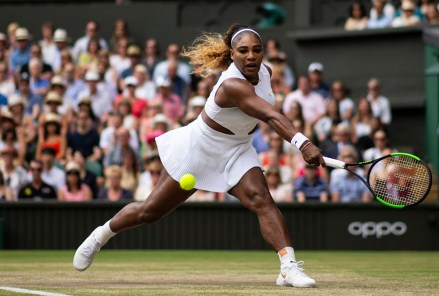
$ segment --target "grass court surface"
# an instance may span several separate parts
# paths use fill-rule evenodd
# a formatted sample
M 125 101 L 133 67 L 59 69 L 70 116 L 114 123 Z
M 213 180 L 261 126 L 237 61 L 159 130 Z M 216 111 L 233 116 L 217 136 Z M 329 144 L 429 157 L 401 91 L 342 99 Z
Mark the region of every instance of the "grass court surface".
M 317 288 L 301 289 L 295 288 L 277 287 L 275 283 L 279 270 L 279 260 L 274 252 L 264 251 L 114 251 L 105 249 L 97 254 L 94 264 L 85 272 L 77 272 L 72 265 L 73 251 L 0 251 L 0 286 L 20 288 L 72 295 L 245 295 L 410 295 L 439 295 L 439 252 L 380 252 L 374 251 L 364 252 L 297 251 L 296 255 L 299 260 L 304 260 L 306 272 L 317 281 Z M 0 295 L 26 295 L 0 289 Z

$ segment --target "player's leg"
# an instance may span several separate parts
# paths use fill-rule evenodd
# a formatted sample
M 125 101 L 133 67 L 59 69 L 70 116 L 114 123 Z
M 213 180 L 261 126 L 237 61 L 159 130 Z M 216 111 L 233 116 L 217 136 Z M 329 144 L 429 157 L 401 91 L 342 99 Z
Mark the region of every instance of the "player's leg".
M 188 191 L 181 190 L 179 183 L 172 178 L 164 169 L 156 187 L 144 202 L 134 202 L 127 205 L 121 210 L 109 221 L 103 225 L 96 228 L 77 250 L 75 254 L 73 262 L 75 269 L 82 271 L 87 269 L 91 264 L 97 251 L 108 242 L 109 239 L 119 232 L 144 224 L 149 224 L 157 221 L 172 211 L 184 202 L 196 190 Z
M 299 266 L 303 262 L 297 262 L 295 256 L 291 238 L 288 231 L 286 223 L 283 216 L 271 197 L 265 178 L 260 168 L 255 167 L 249 170 L 241 179 L 236 186 L 229 191 L 232 195 L 238 198 L 245 207 L 256 214 L 258 218 L 262 235 L 265 240 L 279 255 L 281 263 L 281 271 L 277 280 L 277 284 L 281 286 L 310 287 L 315 286 L 315 281 L 307 276 Z

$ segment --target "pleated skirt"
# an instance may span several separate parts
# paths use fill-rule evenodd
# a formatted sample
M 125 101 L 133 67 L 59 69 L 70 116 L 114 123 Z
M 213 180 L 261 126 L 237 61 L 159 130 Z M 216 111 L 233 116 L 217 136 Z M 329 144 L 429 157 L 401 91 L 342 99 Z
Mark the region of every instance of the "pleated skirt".
M 214 130 L 207 125 L 200 116 L 196 120 L 186 126 L 172 130 L 156 138 L 159 154 L 162 162 L 165 168 L 171 177 L 177 181 L 185 174 L 191 174 L 195 176 L 196 180 L 195 188 L 215 192 L 227 192 L 236 185 L 247 171 L 254 167 L 262 167 L 261 163 L 257 154 L 251 143 L 252 135 L 229 135 Z

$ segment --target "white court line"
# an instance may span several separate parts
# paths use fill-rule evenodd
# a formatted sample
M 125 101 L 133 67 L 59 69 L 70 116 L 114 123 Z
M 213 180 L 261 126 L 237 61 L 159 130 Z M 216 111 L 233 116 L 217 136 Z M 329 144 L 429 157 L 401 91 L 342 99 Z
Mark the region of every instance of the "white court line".
M 18 293 L 22 293 L 29 294 L 47 296 L 70 296 L 66 294 L 55 293 L 36 290 L 22 289 L 23 288 L 8 287 L 0 286 L 0 290 L 4 290 Z

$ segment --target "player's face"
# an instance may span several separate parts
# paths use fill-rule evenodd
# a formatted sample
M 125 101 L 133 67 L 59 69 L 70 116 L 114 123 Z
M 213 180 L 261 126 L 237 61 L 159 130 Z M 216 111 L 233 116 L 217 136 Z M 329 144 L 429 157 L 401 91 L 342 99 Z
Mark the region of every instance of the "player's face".
M 259 79 L 258 74 L 263 57 L 263 47 L 260 39 L 254 34 L 250 32 L 246 33 L 242 33 L 240 37 L 235 42 L 232 49 L 231 56 L 236 66 L 245 77 L 252 82 L 257 82 Z

